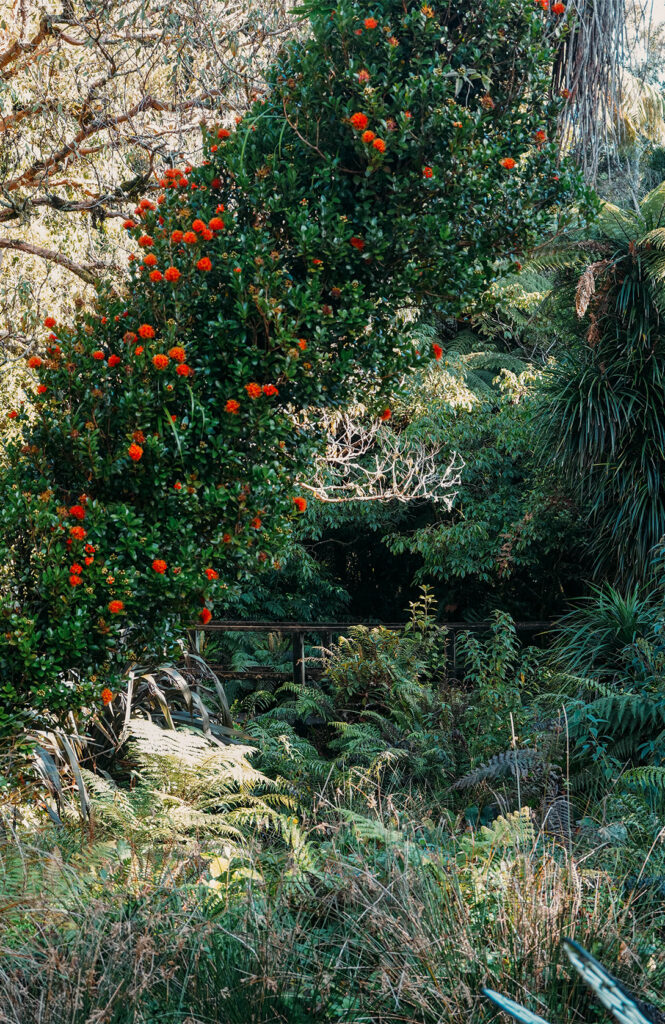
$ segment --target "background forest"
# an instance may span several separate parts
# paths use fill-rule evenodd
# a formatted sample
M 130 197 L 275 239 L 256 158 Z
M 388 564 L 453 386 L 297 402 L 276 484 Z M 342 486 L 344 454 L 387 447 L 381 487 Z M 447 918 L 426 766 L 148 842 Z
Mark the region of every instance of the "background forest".
M 560 1024 L 607 1019 L 592 970 L 573 971 L 562 940 L 572 938 L 605 965 L 616 1019 L 660 1024 L 665 1015 L 665 329 L 665 33 L 657 12 L 611 0 L 465 2 L 285 5 L 153 0 L 18 0 L 0 6 L 0 553 L 0 1022 L 11 1024 L 482 1022 L 507 1018 L 482 993 L 487 987 Z M 305 682 L 295 683 L 288 632 L 214 631 L 223 620 L 338 624 L 305 634 Z

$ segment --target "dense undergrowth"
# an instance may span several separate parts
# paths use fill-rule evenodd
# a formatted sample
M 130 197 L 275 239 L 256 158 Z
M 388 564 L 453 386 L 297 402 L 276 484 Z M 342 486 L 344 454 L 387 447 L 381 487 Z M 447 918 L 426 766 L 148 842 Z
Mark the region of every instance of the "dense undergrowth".
M 179 687 L 160 681 L 165 706 L 137 686 L 124 738 L 100 754 L 98 739 L 126 718 L 128 702 L 117 697 L 98 717 L 86 747 L 81 736 L 80 788 L 65 771 L 45 810 L 42 789 L 31 802 L 7 803 L 2 815 L 0 931 L 0 1018 L 12 1024 L 82 1022 L 346 1021 L 481 1022 L 492 1016 L 480 988 L 496 988 L 559 1022 L 601 1019 L 578 981 L 564 978 L 561 939 L 570 936 L 599 956 L 617 975 L 655 1003 L 665 980 L 663 945 L 665 869 L 661 820 L 664 788 L 660 765 L 662 654 L 657 621 L 608 591 L 562 621 L 554 649 L 521 648 L 509 617 L 498 615 L 489 635 L 468 635 L 461 643 L 462 683 L 446 669 L 446 638 L 428 593 L 411 609 L 411 625 L 402 633 L 357 627 L 327 652 L 327 673 L 302 691 L 286 685 L 238 696 L 230 708 L 239 742 L 222 743 L 185 724 L 174 730 Z M 591 676 L 575 674 L 581 636 Z M 625 677 L 610 695 L 606 684 L 610 672 Z M 211 703 L 211 725 L 222 719 Z

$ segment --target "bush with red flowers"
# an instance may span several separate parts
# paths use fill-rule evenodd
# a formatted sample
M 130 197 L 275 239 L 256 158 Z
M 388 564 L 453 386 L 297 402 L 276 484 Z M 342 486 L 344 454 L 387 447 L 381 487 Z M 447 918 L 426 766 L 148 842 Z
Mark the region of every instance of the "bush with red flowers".
M 164 170 L 159 197 L 141 202 L 125 225 L 137 248 L 123 296 L 101 290 L 97 311 L 69 326 L 53 325 L 56 342 L 28 361 L 36 383 L 48 389 L 13 420 L 21 435 L 8 443 L 0 506 L 0 731 L 22 715 L 56 714 L 100 702 L 103 685 L 116 693 L 126 663 L 171 646 L 180 624 L 217 615 L 253 572 L 271 571 L 287 522 L 306 507 L 295 483 L 308 455 L 293 412 L 344 403 L 366 393 L 368 380 L 383 382 L 370 399 L 377 417 L 389 419 L 389 387 L 418 356 L 400 327 L 395 311 L 416 300 L 453 315 L 483 288 L 500 260 L 515 256 L 550 223 L 553 209 L 580 195 L 579 175 L 556 157 L 556 106 L 547 89 L 554 33 L 565 23 L 520 0 L 485 0 L 424 12 L 419 3 L 379 0 L 368 10 L 353 0 L 311 4 L 311 31 L 285 48 L 270 75 L 268 92 L 233 129 L 210 124 L 205 132 L 206 157 L 198 168 Z

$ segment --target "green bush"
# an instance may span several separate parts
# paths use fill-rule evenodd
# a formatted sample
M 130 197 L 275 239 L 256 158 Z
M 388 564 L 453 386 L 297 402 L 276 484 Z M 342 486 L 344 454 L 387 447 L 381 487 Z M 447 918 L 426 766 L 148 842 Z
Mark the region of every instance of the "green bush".
M 578 174 L 559 161 L 554 136 L 558 101 L 549 100 L 548 77 L 555 42 L 548 14 L 519 0 L 487 0 L 462 9 L 381 0 L 368 11 L 344 0 L 310 5 L 311 26 L 304 38 L 288 45 L 270 73 L 268 93 L 233 130 L 208 123 L 201 167 L 164 170 L 158 197 L 141 201 L 127 227 L 138 253 L 122 295 L 101 289 L 98 309 L 69 326 L 51 323 L 44 357 L 29 360 L 38 384 L 31 409 L 12 410 L 22 436 L 8 447 L 0 501 L 0 661 L 2 729 L 17 728 L 16 716 L 64 713 L 97 700 L 102 685 L 118 687 L 123 664 L 145 652 L 172 648 L 179 622 L 220 609 L 260 569 L 272 569 L 290 518 L 304 507 L 295 482 L 307 463 L 307 449 L 295 422 L 299 411 L 312 406 L 338 404 L 359 393 L 378 416 L 391 383 L 416 357 L 395 316 L 396 309 L 421 298 L 449 313 L 472 300 L 501 259 L 524 247 L 549 224 L 552 209 L 580 193 Z

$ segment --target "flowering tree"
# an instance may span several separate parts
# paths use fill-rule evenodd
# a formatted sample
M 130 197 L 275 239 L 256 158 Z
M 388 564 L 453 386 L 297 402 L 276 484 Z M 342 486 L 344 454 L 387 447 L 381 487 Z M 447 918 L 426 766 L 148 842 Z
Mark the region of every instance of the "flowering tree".
M 208 620 L 250 573 L 273 568 L 288 521 L 306 506 L 296 484 L 307 458 L 293 413 L 367 397 L 368 381 L 379 381 L 372 396 L 376 417 L 388 418 L 387 389 L 408 364 L 433 354 L 416 352 L 399 327 L 396 310 L 417 300 L 454 313 L 484 286 L 497 261 L 517 253 L 550 223 L 553 208 L 580 192 L 577 173 L 558 163 L 553 132 L 558 109 L 546 90 L 558 16 L 521 0 L 478 0 L 472 5 L 444 4 L 438 13 L 426 4 L 381 0 L 366 10 L 346 0 L 312 7 L 310 34 L 286 47 L 271 69 L 268 94 L 237 125 L 206 128 L 202 165 L 166 171 L 157 198 L 141 201 L 125 227 L 136 245 L 124 293 L 100 291 L 98 309 L 69 326 L 46 319 L 45 355 L 31 357 L 35 394 L 31 407 L 9 410 L 20 436 L 9 444 L 0 505 L 2 589 L 0 596 L 0 714 L 7 724 L 25 711 L 60 713 L 98 701 L 102 687 L 116 686 L 126 661 L 169 646 L 181 621 Z

